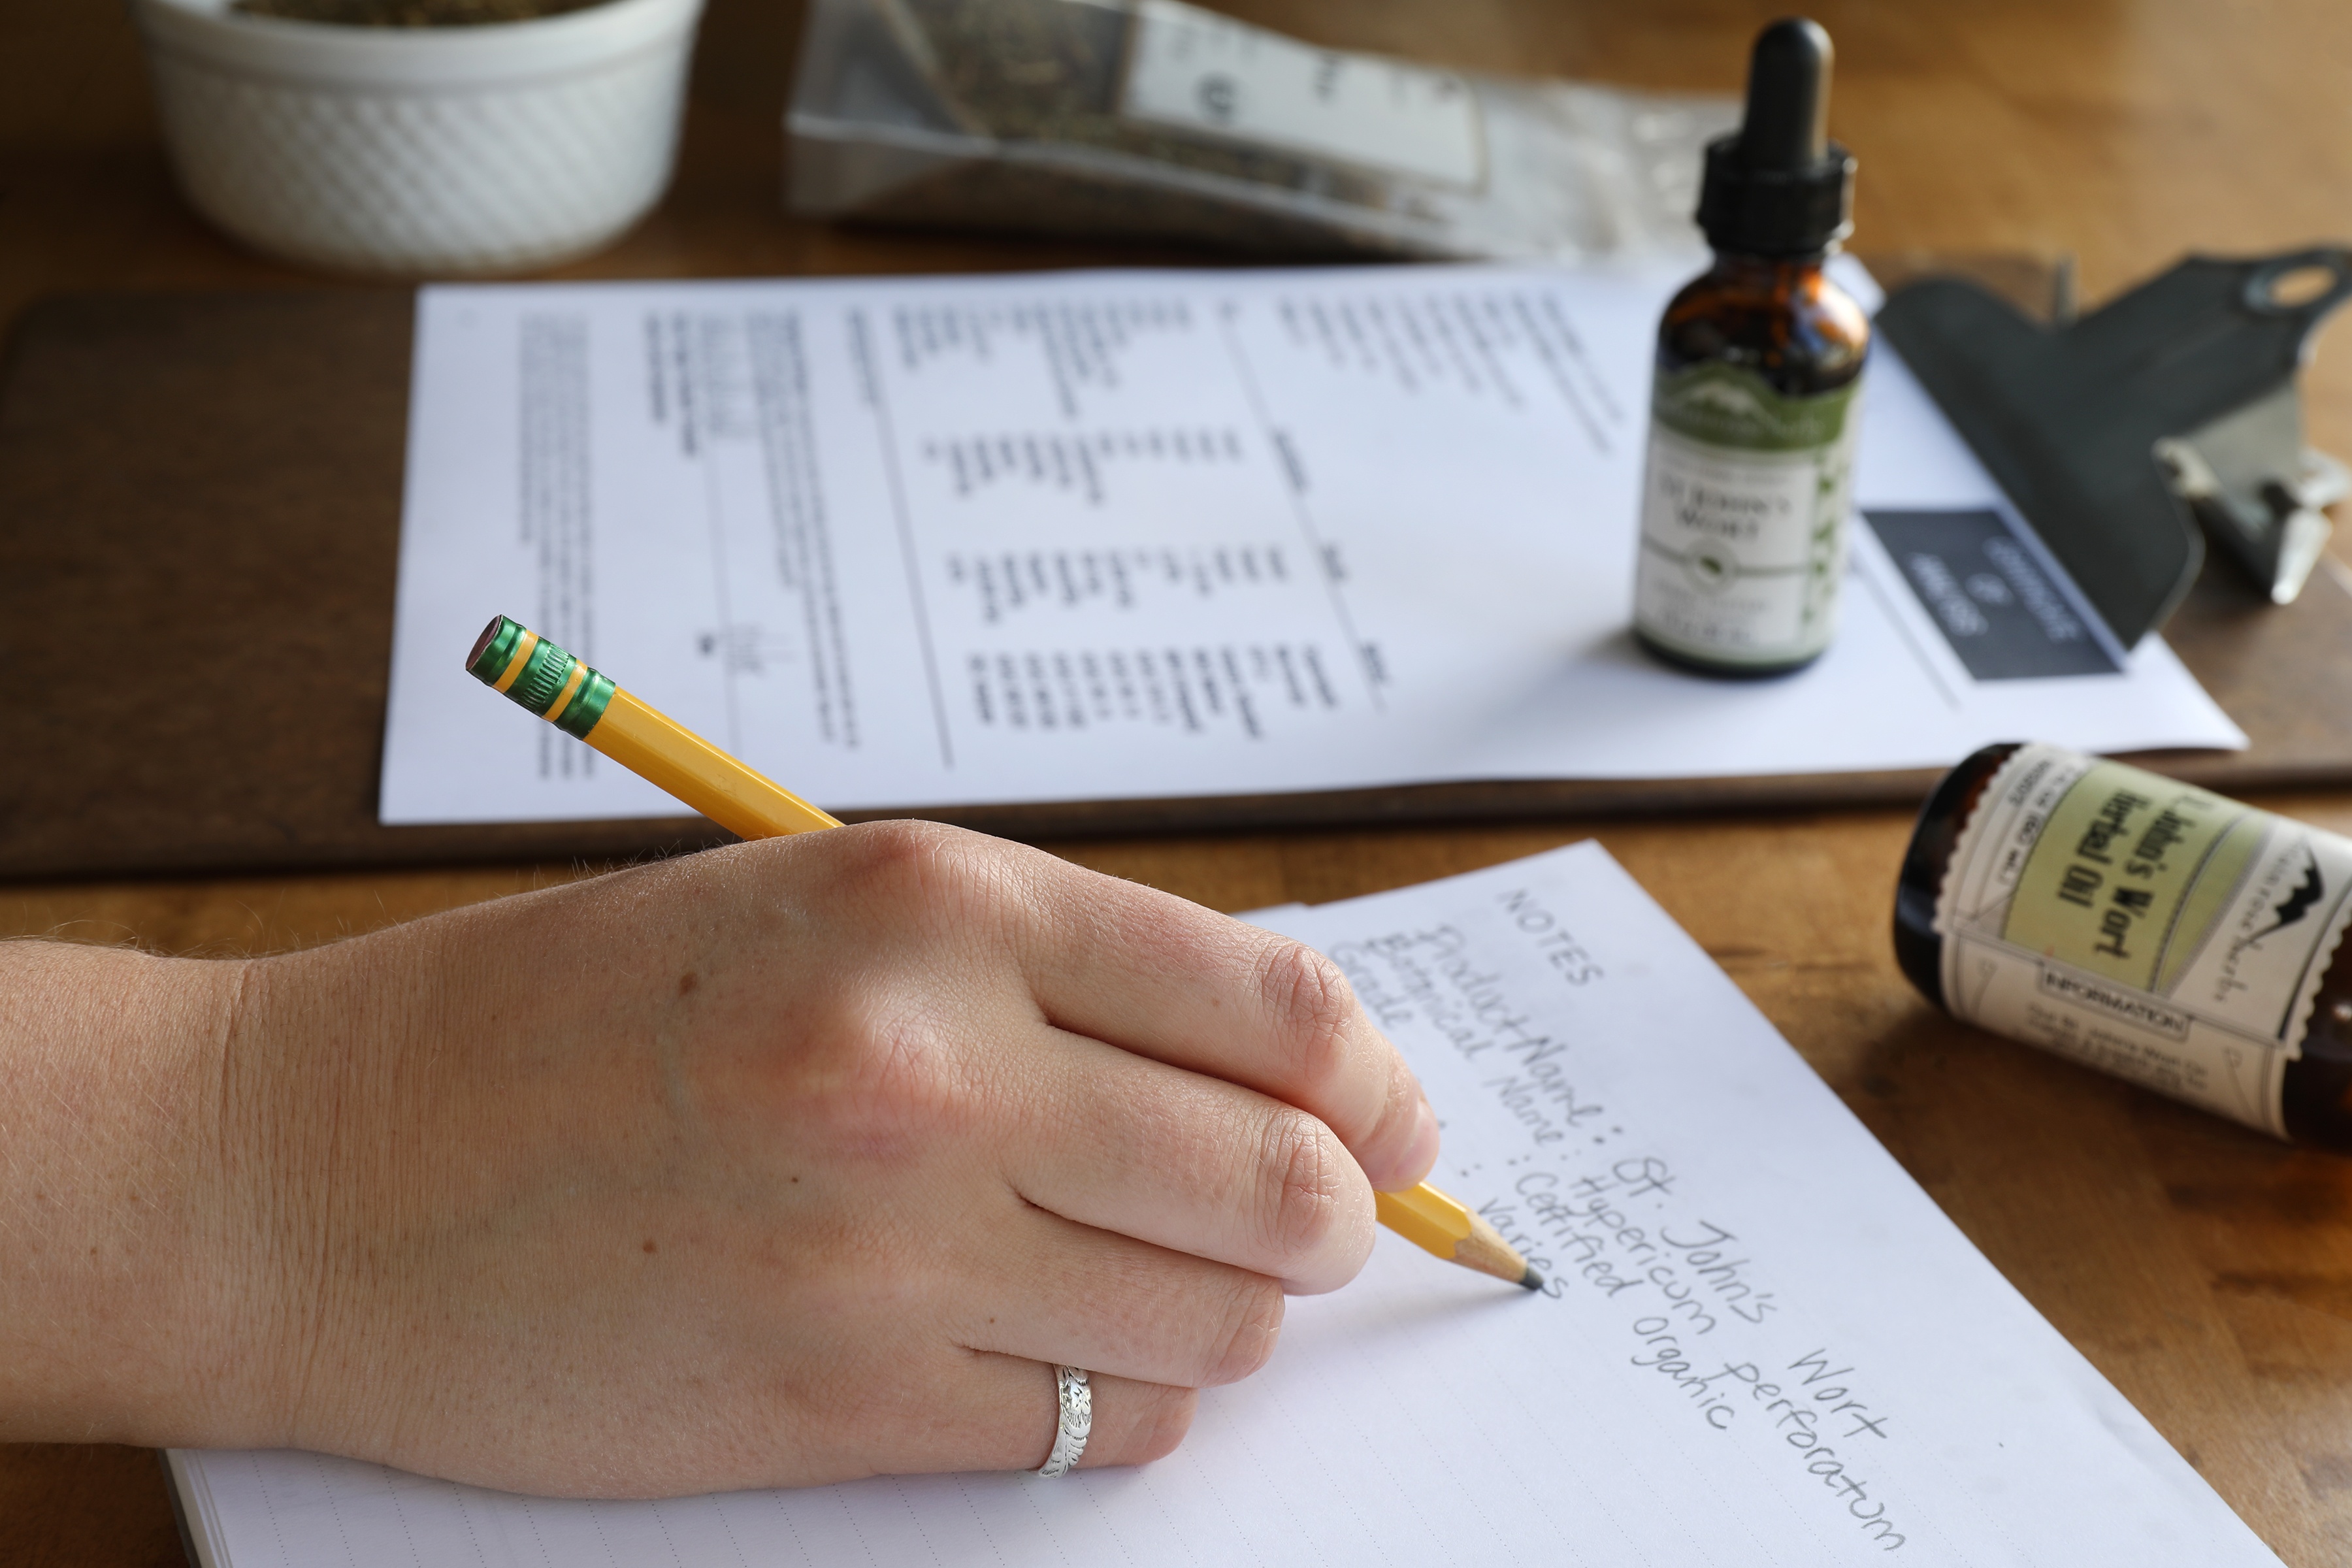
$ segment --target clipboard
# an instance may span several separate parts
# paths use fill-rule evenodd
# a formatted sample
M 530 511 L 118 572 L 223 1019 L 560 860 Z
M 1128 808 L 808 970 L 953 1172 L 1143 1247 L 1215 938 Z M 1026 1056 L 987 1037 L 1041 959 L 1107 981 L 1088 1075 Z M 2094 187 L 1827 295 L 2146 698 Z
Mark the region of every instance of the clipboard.
M 404 864 L 625 858 L 696 848 L 729 837 L 702 818 L 386 828 L 377 818 L 415 300 L 405 289 L 324 289 L 266 293 L 97 294 L 45 300 L 21 318 L 0 367 L 0 656 L 10 679 L 8 762 L 0 765 L 0 877 L 16 879 Z M 926 809 L 907 813 L 1021 838 L 1460 820 L 1526 819 L 1895 804 L 1923 799 L 1936 770 L 1648 781 L 1490 781 L 1314 793 Z M 2150 753 L 2144 764 L 2222 791 L 2352 783 L 2352 574 L 2325 570 L 2296 603 L 2276 609 L 2227 568 L 2210 565 L 2165 631 L 2179 656 L 2253 742 L 2245 753 Z M 1959 270 L 2030 304 L 2050 300 L 2053 270 L 2031 259 L 1896 257 L 1872 261 L 1882 279 Z

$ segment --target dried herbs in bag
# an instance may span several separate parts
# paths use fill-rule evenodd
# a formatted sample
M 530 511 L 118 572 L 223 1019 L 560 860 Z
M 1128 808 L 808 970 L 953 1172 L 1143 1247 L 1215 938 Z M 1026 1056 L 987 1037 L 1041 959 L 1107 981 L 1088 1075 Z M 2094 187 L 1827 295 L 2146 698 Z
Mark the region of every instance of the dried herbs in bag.
M 1580 260 L 1697 245 L 1690 216 L 1703 142 L 1737 124 L 1734 100 L 1454 72 L 1379 57 L 1322 49 L 1172 0 L 812 0 L 788 124 L 793 209 L 810 216 L 1073 234 L 1192 238 L 1260 251 Z

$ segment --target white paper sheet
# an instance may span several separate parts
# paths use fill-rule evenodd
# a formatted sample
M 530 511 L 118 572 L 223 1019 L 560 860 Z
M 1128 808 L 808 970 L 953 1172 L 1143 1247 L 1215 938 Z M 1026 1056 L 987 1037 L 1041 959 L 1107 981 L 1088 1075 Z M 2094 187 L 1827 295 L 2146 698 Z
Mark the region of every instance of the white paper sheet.
M 2089 751 L 2244 743 L 2158 638 L 2115 674 L 1977 681 L 1868 527 L 1858 526 L 1842 637 L 1815 668 L 1777 681 L 1717 681 L 1662 668 L 1628 634 L 1652 331 L 1673 279 L 1472 266 L 1306 270 L 1092 273 L 943 279 L 436 287 L 421 293 L 382 816 L 390 824 L 676 815 L 676 803 L 572 741 L 520 719 L 461 673 L 464 654 L 489 616 L 509 613 L 799 793 L 835 808 L 1293 791 L 1454 779 L 1728 775 L 1943 765 L 1992 739 L 2042 738 Z M 1858 492 L 1866 509 L 2000 509 L 1997 489 L 1885 344 L 1868 380 Z
M 299 1453 L 173 1455 L 208 1565 L 600 1563 L 733 1568 L 752 1564 L 1389 1564 L 1398 1568 L 1556 1564 L 1813 1568 L 1843 1563 L 2247 1568 L 2278 1562 L 2129 1405 L 2005 1283 L 1706 956 L 1597 846 L 1585 845 L 1410 890 L 1257 917 L 1330 952 L 1418 1069 L 1447 1122 L 1440 1183 L 1487 1214 L 1553 1278 L 1554 1293 L 1534 1295 L 1443 1265 L 1384 1233 L 1362 1278 L 1332 1296 L 1295 1300 L 1274 1360 L 1254 1379 L 1206 1394 L 1188 1442 L 1159 1465 L 1045 1480 L 1006 1474 L 879 1479 L 824 1489 L 642 1503 L 526 1500 Z M 1040 1376 L 1040 1455 L 1051 1417 Z

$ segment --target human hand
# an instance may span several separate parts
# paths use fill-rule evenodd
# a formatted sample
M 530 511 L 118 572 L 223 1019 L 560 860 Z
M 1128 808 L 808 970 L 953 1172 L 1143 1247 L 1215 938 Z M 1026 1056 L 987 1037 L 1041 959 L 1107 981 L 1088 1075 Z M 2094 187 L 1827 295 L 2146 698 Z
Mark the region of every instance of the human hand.
M 748 845 L 480 906 L 248 967 L 219 1066 L 220 1229 L 249 1239 L 232 1324 L 209 1336 L 226 1368 L 212 1443 L 308 1447 L 524 1492 L 623 1496 L 820 1482 L 874 1473 L 1036 1466 L 1053 1438 L 1053 1362 L 1096 1373 L 1090 1466 L 1156 1458 L 1181 1439 L 1199 1389 L 1247 1375 L 1273 1350 L 1286 1290 L 1323 1291 L 1353 1278 L 1371 1246 L 1373 1186 L 1408 1187 L 1434 1163 L 1436 1124 L 1410 1073 L 1323 960 L 1293 942 L 1029 849 L 940 827 L 888 823 Z

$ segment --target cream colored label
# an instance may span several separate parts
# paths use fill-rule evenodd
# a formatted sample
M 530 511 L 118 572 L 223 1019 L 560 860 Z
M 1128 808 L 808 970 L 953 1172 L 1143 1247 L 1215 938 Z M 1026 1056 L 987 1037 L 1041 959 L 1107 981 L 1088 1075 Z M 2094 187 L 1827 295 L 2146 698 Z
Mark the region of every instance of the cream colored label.
M 1945 999 L 1954 1015 L 2284 1137 L 2280 1094 L 2285 1063 L 2298 1056 L 2315 991 L 2352 913 L 2352 842 L 2157 775 L 2046 745 L 2022 747 L 1996 774 L 1956 845 L 1937 910 Z
M 1810 658 L 1825 648 L 1835 633 L 1837 597 L 1846 563 L 1852 459 L 1859 421 L 1852 416 L 1856 382 L 1834 393 L 1810 398 L 1781 398 L 1748 372 L 1710 363 L 1661 379 L 1655 394 L 1643 496 L 1634 620 L 1643 633 L 1672 648 L 1713 661 L 1775 665 Z

